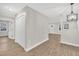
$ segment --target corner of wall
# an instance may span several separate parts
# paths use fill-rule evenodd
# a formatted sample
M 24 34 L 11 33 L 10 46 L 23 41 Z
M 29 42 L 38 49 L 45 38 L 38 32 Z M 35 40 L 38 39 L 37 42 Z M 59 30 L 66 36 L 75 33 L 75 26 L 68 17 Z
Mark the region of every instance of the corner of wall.
M 29 48 L 28 48 L 23 49 L 27 52 L 31 51 L 33 49 L 43 43 L 49 40 L 48 38 L 40 42 L 35 45 L 33 45 L 33 46 Z

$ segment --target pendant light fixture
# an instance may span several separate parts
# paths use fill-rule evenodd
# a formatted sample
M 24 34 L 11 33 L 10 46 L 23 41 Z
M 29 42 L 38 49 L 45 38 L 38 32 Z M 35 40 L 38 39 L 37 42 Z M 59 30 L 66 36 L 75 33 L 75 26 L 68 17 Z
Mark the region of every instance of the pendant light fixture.
M 67 20 L 68 22 L 73 21 L 77 21 L 78 19 L 78 14 L 74 13 L 73 11 L 73 7 L 74 3 L 70 3 L 71 7 L 71 12 L 68 16 L 67 14 Z

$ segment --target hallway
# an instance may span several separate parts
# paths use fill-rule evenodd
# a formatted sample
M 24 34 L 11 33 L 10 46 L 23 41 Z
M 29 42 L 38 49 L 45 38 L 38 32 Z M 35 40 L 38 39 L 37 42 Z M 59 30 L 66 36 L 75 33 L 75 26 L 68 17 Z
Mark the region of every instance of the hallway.
M 24 56 L 28 55 L 29 56 L 59 56 L 57 55 L 61 56 L 66 55 L 64 56 L 78 55 L 79 55 L 79 48 L 74 47 L 67 45 L 61 44 L 59 43 L 60 39 L 60 35 L 56 34 L 49 34 L 49 41 L 46 42 L 37 47 L 32 50 L 28 52 L 25 52 L 21 46 L 18 45 L 20 44 L 15 43 L 14 40 L 10 39 L 7 38 L 9 37 L 0 37 L 0 55 L 4 56 L 2 55 L 6 56 L 7 55 L 14 56 L 22 56 L 20 55 Z

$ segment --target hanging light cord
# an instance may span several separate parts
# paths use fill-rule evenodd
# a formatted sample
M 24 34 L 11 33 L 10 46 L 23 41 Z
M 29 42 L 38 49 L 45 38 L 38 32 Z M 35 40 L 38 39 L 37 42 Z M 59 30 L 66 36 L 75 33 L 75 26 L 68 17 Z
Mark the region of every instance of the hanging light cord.
M 71 7 L 71 13 L 73 13 L 73 4 L 75 3 L 70 3 Z

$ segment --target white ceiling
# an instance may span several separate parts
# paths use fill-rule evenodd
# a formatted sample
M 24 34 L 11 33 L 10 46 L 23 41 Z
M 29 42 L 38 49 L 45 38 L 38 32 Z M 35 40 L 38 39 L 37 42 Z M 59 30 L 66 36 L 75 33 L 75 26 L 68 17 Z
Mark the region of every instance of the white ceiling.
M 28 3 L 27 5 L 32 8 L 40 12 L 41 13 L 42 13 L 50 18 L 49 22 L 51 23 L 52 22 L 58 22 L 62 19 L 66 20 L 64 19 L 66 19 L 66 15 L 70 13 L 71 8 L 69 3 Z M 79 4 L 77 3 L 75 3 L 74 6 L 74 11 L 75 13 L 79 13 L 79 10 L 78 12 L 79 8 Z
M 63 12 L 63 8 L 64 10 L 66 8 L 70 5 L 66 3 L 28 3 L 27 5 L 32 8 L 50 17 L 51 17 L 61 12 Z
M 0 16 L 5 17 L 14 18 L 15 14 L 19 12 L 20 10 L 26 6 L 26 4 L 22 3 L 0 3 Z
M 70 4 L 68 3 L 27 3 L 29 4 L 25 3 L 0 3 L 0 16 L 5 17 L 7 17 L 14 18 L 17 12 L 18 13 L 21 9 L 22 11 L 22 7 L 23 9 L 26 5 L 32 8 L 45 15 L 49 17 L 51 19 L 49 21 L 51 22 L 56 21 L 60 21 L 60 19 L 65 19 L 65 16 L 70 13 Z M 79 4 L 74 4 L 75 8 L 74 6 L 74 11 L 75 13 L 79 13 L 78 9 L 79 11 Z

